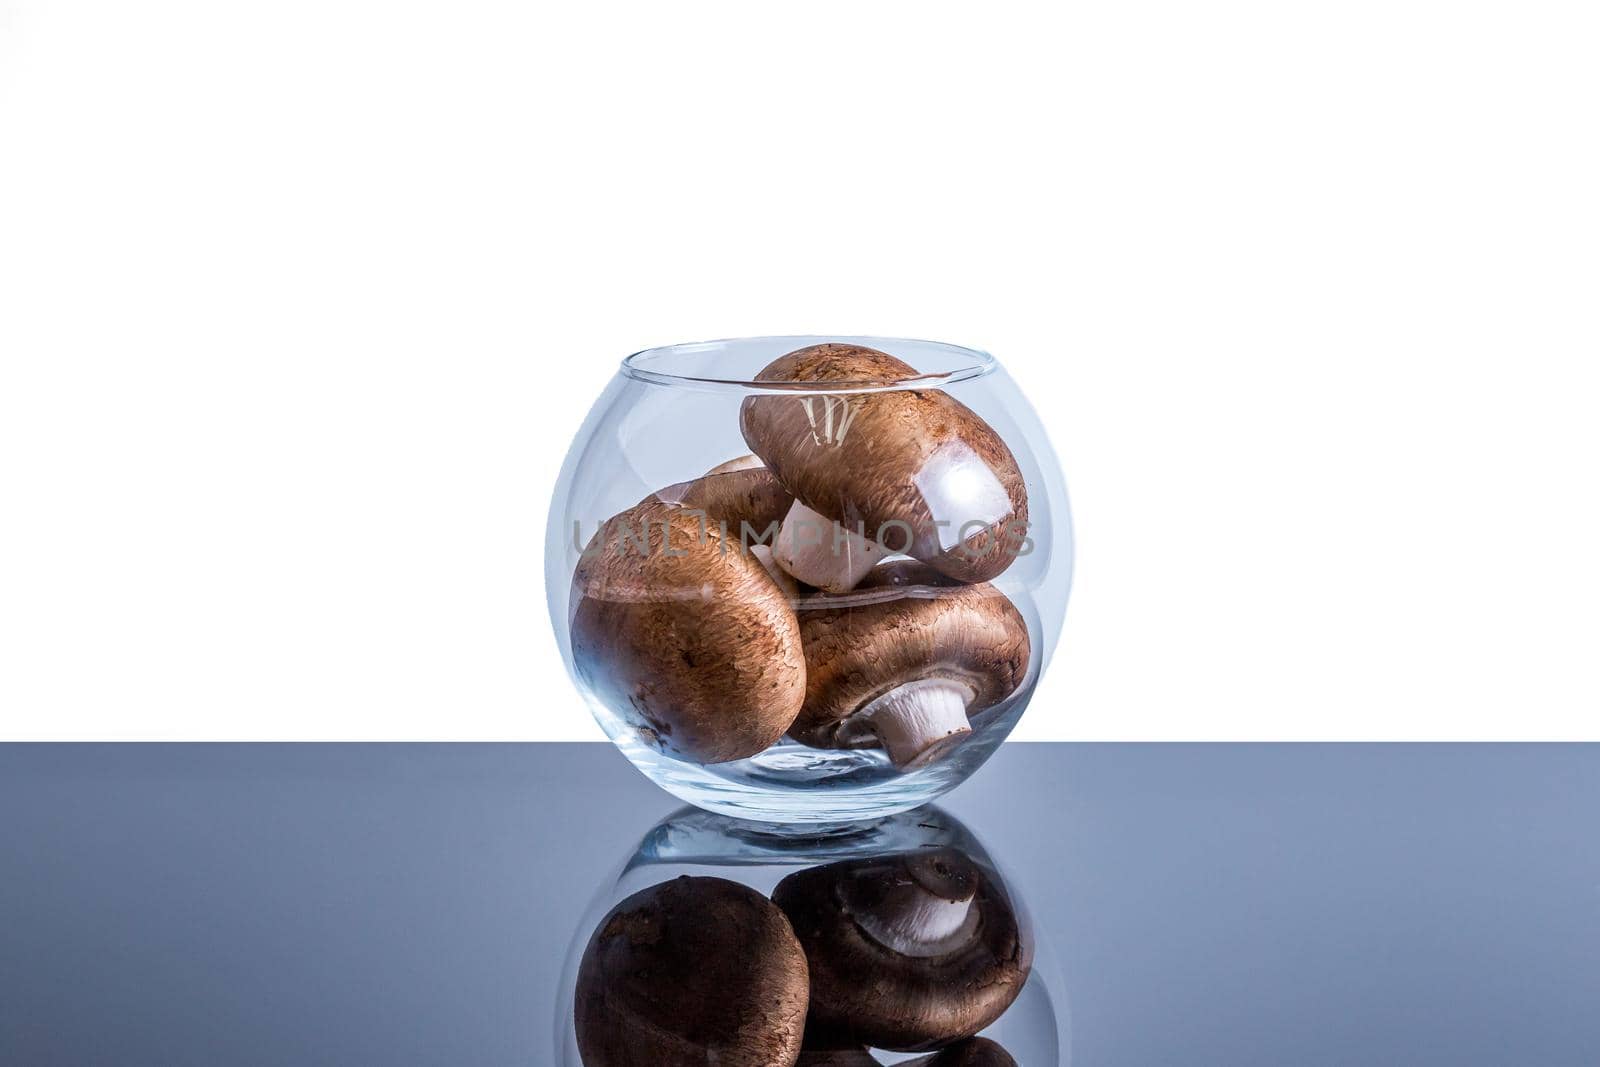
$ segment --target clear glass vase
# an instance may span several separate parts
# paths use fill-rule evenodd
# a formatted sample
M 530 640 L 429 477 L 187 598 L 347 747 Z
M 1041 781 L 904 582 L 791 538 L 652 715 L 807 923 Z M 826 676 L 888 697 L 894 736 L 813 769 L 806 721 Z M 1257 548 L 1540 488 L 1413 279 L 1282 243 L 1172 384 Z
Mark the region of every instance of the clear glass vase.
M 674 795 L 708 809 L 749 819 L 818 823 L 870 818 L 922 805 L 964 780 L 993 752 L 1021 716 L 1058 640 L 1072 569 L 1072 533 L 1063 478 L 1038 417 L 1009 375 L 986 353 L 935 342 L 859 337 L 767 337 L 679 345 L 630 355 L 593 407 L 563 465 L 551 509 L 545 552 L 551 620 L 569 673 L 605 732 L 642 772 Z
M 565 1067 L 601 1067 L 619 1063 L 796 1063 L 810 1067 L 875 1067 L 886 1064 L 1060 1065 L 1068 1063 L 1068 1010 L 1056 955 L 1013 884 L 969 828 L 941 809 L 929 807 L 811 837 L 772 833 L 772 827 L 685 808 L 656 824 L 616 874 L 598 889 L 575 933 L 563 969 L 555 1022 L 557 1062 Z

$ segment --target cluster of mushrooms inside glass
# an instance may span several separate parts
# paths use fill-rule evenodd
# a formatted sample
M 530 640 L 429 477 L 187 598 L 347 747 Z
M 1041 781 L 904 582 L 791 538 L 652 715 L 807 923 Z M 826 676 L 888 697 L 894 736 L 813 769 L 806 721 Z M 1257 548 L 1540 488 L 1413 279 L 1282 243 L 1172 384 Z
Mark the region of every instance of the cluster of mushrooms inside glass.
M 665 487 L 600 526 L 583 553 L 575 573 L 571 632 L 575 666 L 590 691 L 627 721 L 644 741 L 674 757 L 705 764 L 747 759 L 787 737 L 817 748 L 879 748 L 899 769 L 926 765 L 971 732 L 970 718 L 1002 702 L 1021 685 L 1029 664 L 1028 626 L 1010 600 L 990 584 L 1027 546 L 1028 503 L 1023 477 L 1008 446 L 980 416 L 939 388 L 881 388 L 919 378 L 915 368 L 884 352 L 849 344 L 818 344 L 784 355 L 759 372 L 757 382 L 792 385 L 745 397 L 738 418 L 750 455 L 730 459 L 698 477 Z
M 778 884 L 770 899 L 740 883 L 712 877 L 685 876 L 647 888 L 620 902 L 596 927 L 579 965 L 573 1022 L 584 1067 L 715 1064 L 725 1067 L 879 1067 L 870 1050 L 933 1053 L 912 1062 L 923 1067 L 1016 1067 L 1013 1058 L 995 1042 L 975 1036 L 1000 1018 L 1017 998 L 1032 968 L 1031 948 L 1003 886 L 960 851 L 944 849 L 843 861 L 792 873 Z

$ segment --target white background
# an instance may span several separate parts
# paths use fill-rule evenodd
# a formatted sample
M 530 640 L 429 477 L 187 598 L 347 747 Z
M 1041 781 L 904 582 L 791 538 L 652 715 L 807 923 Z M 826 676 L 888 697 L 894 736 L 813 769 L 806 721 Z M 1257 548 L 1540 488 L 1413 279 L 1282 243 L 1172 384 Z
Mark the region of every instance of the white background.
M 573 4 L 367 0 L 0 0 L 0 736 L 12 738 L 598 738 L 564 676 L 544 612 L 541 548 L 548 497 L 566 445 L 622 355 L 653 344 L 753 333 L 858 332 L 932 337 L 990 348 L 1043 413 L 1066 470 L 1079 525 L 1079 573 L 1061 650 L 1017 736 L 1028 738 L 1600 738 L 1600 501 L 1597 358 L 1600 353 L 1600 26 L 1592 3 L 1089 1 L 1061 6 L 881 2 Z

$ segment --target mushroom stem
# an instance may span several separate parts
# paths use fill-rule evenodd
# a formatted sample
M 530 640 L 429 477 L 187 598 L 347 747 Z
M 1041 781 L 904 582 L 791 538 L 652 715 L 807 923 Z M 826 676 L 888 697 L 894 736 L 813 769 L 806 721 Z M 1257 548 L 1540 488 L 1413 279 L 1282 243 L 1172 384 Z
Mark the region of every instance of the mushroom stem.
M 857 531 L 851 530 L 795 500 L 781 525 L 773 545 L 773 555 L 783 569 L 800 582 L 833 593 L 847 592 L 854 588 L 877 563 L 890 554 L 889 550 Z
M 971 887 L 963 898 L 949 899 L 914 881 L 897 885 L 871 908 L 862 910 L 853 915 L 855 922 L 874 941 L 898 955 L 910 958 L 929 958 L 946 954 L 968 941 L 977 920 Z
M 896 766 L 903 768 L 924 765 L 956 738 L 971 732 L 966 709 L 976 694 L 971 687 L 951 679 L 935 678 L 907 682 L 888 691 L 865 705 L 853 716 L 875 734 Z

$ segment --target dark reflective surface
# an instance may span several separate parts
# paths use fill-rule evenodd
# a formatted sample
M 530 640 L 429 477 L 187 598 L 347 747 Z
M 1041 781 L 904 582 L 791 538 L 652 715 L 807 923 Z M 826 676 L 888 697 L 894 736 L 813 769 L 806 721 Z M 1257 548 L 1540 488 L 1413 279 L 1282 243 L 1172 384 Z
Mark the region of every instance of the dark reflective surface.
M 552 1061 L 563 961 L 598 891 L 676 803 L 643 780 L 609 745 L 569 746 L 18 746 L 0 748 L 0 1063 L 29 1065 L 546 1064 Z M 1009 745 L 944 804 L 982 841 L 1053 945 L 1069 1010 L 1073 1065 L 1489 1064 L 1592 1067 L 1600 1053 L 1600 750 L 1553 747 Z

